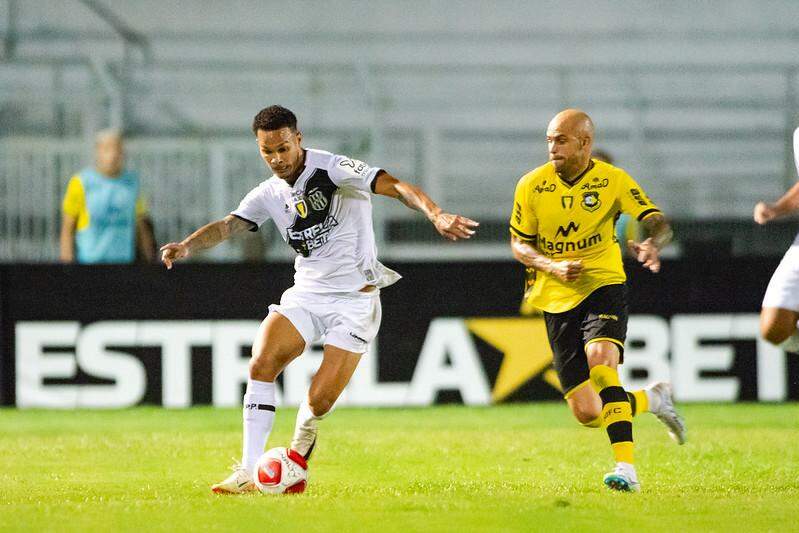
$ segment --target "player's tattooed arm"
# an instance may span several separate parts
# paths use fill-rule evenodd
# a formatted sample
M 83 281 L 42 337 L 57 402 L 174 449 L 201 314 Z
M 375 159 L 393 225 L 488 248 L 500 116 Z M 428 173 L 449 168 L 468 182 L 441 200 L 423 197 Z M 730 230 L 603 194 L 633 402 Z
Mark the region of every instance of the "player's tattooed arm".
M 670 225 L 662 213 L 657 213 L 647 217 L 641 222 L 648 238 L 652 240 L 653 244 L 660 250 L 670 243 L 673 237 L 673 232 Z
M 160 248 L 162 261 L 170 270 L 174 261 L 185 258 L 199 250 L 210 248 L 222 242 L 232 235 L 246 231 L 252 228 L 253 224 L 231 214 L 222 219 L 208 224 L 198 229 L 180 243 L 169 243 Z
M 631 252 L 642 265 L 655 273 L 659 272 L 660 266 L 660 260 L 659 253 L 661 249 L 671 242 L 673 235 L 670 225 L 661 213 L 656 213 L 645 218 L 641 223 L 648 237 L 641 242 L 628 241 L 628 246 Z
M 528 267 L 544 272 L 548 273 L 564 281 L 570 282 L 579 279 L 583 266 L 581 261 L 570 261 L 568 260 L 556 261 L 540 253 L 535 247 L 535 242 L 522 239 L 512 234 L 511 237 L 511 246 L 512 252 L 516 260 Z
M 475 232 L 475 227 L 480 226 L 478 222 L 462 216 L 444 212 L 422 189 L 409 183 L 401 181 L 381 169 L 375 178 L 373 189 L 375 193 L 397 199 L 410 208 L 422 212 L 431 222 L 439 233 L 446 238 L 455 241 L 459 239 L 469 239 Z

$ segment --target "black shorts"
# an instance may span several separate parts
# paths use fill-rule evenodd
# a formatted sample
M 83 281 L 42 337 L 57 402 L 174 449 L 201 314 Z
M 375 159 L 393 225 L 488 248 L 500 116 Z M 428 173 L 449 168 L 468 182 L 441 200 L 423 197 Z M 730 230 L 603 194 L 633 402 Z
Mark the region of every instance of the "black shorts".
M 574 308 L 562 313 L 544 313 L 548 337 L 553 354 L 553 360 L 565 397 L 573 389 L 589 379 L 589 368 L 584 347 L 591 341 L 608 340 L 617 344 L 621 355 L 619 363 L 623 362 L 624 342 L 626 337 L 628 313 L 626 297 L 627 289 L 623 283 L 599 287 Z

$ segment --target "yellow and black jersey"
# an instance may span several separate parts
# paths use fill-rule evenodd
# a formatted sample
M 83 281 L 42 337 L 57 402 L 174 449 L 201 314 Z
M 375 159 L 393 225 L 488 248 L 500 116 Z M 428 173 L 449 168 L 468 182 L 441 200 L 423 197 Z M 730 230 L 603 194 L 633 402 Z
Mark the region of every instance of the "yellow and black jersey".
M 639 221 L 660 211 L 639 186 L 624 170 L 597 160 L 592 160 L 585 172 L 570 185 L 558 177 L 552 164 L 548 163 L 524 175 L 517 184 L 509 230 L 519 238 L 531 242 L 540 252 L 554 260 L 581 260 L 584 268 L 579 279 L 574 282 L 564 282 L 546 272 L 537 272 L 530 296 L 533 305 L 549 313 L 560 313 L 573 308 L 596 289 L 605 285 L 622 283 L 626 280 L 620 248 L 614 233 L 614 224 L 620 213 L 627 213 Z

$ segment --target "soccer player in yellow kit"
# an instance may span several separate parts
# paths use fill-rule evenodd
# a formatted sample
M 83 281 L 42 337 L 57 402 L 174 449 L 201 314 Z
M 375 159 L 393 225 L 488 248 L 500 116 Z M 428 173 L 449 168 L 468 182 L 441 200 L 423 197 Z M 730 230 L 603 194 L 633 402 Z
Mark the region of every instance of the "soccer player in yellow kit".
M 671 240 L 671 230 L 662 213 L 638 185 L 624 170 L 591 158 L 594 130 L 590 117 L 578 109 L 567 109 L 557 114 L 546 129 L 550 162 L 522 176 L 518 182 L 510 224 L 512 250 L 515 258 L 535 273 L 530 302 L 543 311 L 555 366 L 568 404 L 577 420 L 587 427 L 606 427 L 616 461 L 616 468 L 605 476 L 604 482 L 611 490 L 640 491 L 633 459 L 632 417 L 639 413 L 652 412 L 666 425 L 671 436 L 681 445 L 685 439 L 685 426 L 674 408 L 670 384 L 662 382 L 653 384 L 643 390 L 627 392 L 622 388 L 616 368 L 623 360 L 627 324 L 626 281 L 620 246 L 614 234 L 614 223 L 620 213 L 628 213 L 642 224 L 649 237 L 641 242 L 628 241 L 631 252 L 645 268 L 658 273 L 660 266 L 659 251 Z

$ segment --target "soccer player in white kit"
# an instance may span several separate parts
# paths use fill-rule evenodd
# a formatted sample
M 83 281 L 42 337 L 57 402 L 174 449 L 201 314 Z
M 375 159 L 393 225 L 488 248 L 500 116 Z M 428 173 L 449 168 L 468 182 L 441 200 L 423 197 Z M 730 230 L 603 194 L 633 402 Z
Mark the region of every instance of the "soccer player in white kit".
M 799 352 L 799 332 L 797 332 L 797 321 L 799 321 L 799 235 L 797 235 L 775 271 L 769 283 L 763 300 L 760 321 L 761 334 L 765 340 L 781 347 L 786 351 Z M 799 210 L 799 182 L 791 187 L 777 202 L 770 204 L 761 201 L 754 207 L 754 220 L 759 224 L 764 225 L 770 221 Z M 793 140 L 794 156 L 798 174 L 799 172 L 799 127 L 794 131 Z
M 378 331 L 381 319 L 380 289 L 396 282 L 401 276 L 378 262 L 371 215 L 371 193 L 397 198 L 407 206 L 424 213 L 441 235 L 453 241 L 472 237 L 478 222 L 442 211 L 419 187 L 398 180 L 386 171 L 341 155 L 302 147 L 295 114 L 280 106 L 270 106 L 257 113 L 252 126 L 262 158 L 274 174 L 250 191 L 230 215 L 202 227 L 181 242 L 162 246 L 162 260 L 170 270 L 174 261 L 220 243 L 233 234 L 248 230 L 255 231 L 270 218 L 288 243 L 296 252 L 294 286 L 284 292 L 278 305 L 270 305 L 268 314 L 261 324 L 253 344 L 246 392 L 243 401 L 243 457 L 230 476 L 211 488 L 216 493 L 241 493 L 256 490 L 251 476 L 256 462 L 263 452 L 275 417 L 275 380 L 285 367 L 312 343 L 324 338 L 324 358 L 298 411 L 290 455 L 301 462 L 308 459 L 316 443 L 317 423 L 331 410 Z

